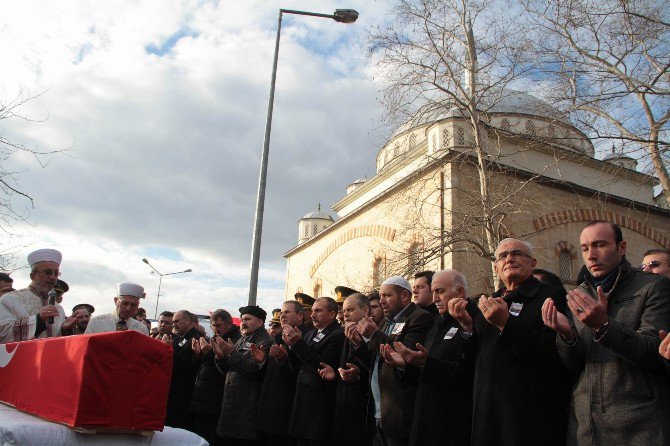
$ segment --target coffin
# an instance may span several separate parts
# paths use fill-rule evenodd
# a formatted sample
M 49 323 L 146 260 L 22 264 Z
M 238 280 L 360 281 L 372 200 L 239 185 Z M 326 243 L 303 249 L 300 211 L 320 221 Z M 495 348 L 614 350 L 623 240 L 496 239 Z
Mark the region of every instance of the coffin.
M 172 368 L 172 347 L 135 331 L 118 332 L 34 340 L 0 345 L 0 401 L 47 420 L 76 428 L 115 430 L 163 430 Z

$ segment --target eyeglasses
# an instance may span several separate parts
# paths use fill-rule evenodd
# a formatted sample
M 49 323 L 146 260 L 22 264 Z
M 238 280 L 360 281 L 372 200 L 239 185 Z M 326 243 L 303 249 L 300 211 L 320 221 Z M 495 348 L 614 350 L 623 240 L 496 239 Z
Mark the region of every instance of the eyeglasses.
M 640 266 L 641 269 L 643 269 L 647 267 L 654 268 L 656 268 L 662 265 L 664 263 L 663 262 L 656 260 L 646 263 L 642 263 Z
M 532 258 L 529 254 L 521 250 L 513 250 L 511 251 L 504 251 L 499 253 L 496 257 L 496 261 L 504 261 L 509 256 L 516 259 L 521 257 L 525 257 Z
M 61 274 L 59 270 L 47 269 L 43 269 L 45 270 L 35 270 L 32 272 L 38 273 L 42 273 L 48 276 L 54 276 L 59 277 Z
M 132 308 L 138 307 L 139 306 L 139 302 L 135 302 L 121 298 L 118 299 L 118 300 L 121 305 L 128 306 Z

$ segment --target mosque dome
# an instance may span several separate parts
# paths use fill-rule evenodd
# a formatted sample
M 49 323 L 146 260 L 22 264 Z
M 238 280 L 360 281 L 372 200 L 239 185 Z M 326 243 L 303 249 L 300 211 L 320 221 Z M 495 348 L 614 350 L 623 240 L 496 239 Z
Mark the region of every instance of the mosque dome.
M 334 223 L 334 219 L 327 213 L 322 211 L 320 203 L 319 204 L 317 210 L 309 213 L 300 219 L 298 220 L 299 228 L 299 236 L 298 243 L 301 244 L 313 237 Z

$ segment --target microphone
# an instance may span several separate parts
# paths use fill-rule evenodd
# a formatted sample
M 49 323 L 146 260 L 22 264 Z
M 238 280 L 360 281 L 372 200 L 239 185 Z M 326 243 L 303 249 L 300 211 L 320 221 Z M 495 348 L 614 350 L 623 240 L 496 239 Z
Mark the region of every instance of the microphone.
M 57 293 L 55 289 L 53 289 L 48 292 L 48 304 L 51 305 L 55 305 L 55 301 L 57 296 Z M 50 317 L 49 316 L 48 321 L 49 325 L 54 323 L 54 317 Z

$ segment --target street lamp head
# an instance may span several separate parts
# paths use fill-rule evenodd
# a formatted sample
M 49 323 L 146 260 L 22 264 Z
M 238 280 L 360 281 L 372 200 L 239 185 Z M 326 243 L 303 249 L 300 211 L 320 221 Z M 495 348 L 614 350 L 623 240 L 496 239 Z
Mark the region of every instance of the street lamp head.
M 145 258 L 143 258 L 142 261 L 147 264 L 149 264 L 149 261 Z
M 191 270 L 190 268 L 183 271 L 185 273 L 192 272 L 192 268 Z
M 333 15 L 333 19 L 338 22 L 347 24 L 355 22 L 360 14 L 356 10 L 350 9 L 336 9 Z

